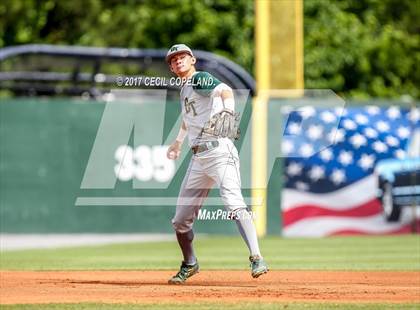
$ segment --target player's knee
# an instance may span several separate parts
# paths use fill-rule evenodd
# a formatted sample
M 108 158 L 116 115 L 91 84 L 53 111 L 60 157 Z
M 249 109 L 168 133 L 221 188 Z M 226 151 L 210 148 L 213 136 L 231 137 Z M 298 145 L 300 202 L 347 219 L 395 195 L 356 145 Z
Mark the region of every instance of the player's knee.
M 173 219 L 172 222 L 173 229 L 178 233 L 185 233 L 191 230 L 192 228 L 192 223 L 190 223 L 183 221 L 175 219 Z
M 227 190 L 222 192 L 221 193 L 221 197 L 224 204 L 228 209 L 232 210 L 237 209 L 246 208 L 246 206 L 245 202 L 241 193 L 236 191 L 231 191 Z

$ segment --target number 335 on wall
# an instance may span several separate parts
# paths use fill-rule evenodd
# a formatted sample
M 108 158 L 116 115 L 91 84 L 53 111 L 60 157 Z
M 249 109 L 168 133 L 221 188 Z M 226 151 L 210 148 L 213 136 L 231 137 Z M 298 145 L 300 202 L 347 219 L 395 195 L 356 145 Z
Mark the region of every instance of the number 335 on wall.
M 144 182 L 151 181 L 152 179 L 158 182 L 166 182 L 172 179 L 175 173 L 176 167 L 174 161 L 168 159 L 166 154 L 168 146 L 157 145 L 155 146 L 140 145 L 134 149 L 130 146 L 126 145 L 120 145 L 115 152 L 115 158 L 118 162 L 114 167 L 115 174 L 120 181 L 128 181 L 134 178 Z

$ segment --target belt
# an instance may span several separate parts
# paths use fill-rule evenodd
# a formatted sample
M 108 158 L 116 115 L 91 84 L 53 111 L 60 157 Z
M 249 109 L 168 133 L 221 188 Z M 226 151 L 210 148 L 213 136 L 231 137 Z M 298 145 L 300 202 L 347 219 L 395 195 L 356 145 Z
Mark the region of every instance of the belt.
M 211 141 L 207 142 L 193 146 L 191 149 L 194 155 L 195 154 L 200 153 L 205 151 L 213 149 L 219 146 L 219 142 L 217 141 Z

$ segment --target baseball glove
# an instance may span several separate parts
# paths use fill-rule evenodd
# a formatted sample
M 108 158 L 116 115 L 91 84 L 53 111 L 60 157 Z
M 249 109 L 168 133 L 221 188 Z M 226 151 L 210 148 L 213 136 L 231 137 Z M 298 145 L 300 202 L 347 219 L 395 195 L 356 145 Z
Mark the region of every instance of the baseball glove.
M 205 123 L 202 132 L 211 135 L 219 137 L 228 137 L 235 140 L 239 139 L 240 135 L 239 123 L 240 117 L 240 112 L 236 112 L 238 113 L 225 109 L 220 112 L 212 116 L 212 117 L 209 121 Z

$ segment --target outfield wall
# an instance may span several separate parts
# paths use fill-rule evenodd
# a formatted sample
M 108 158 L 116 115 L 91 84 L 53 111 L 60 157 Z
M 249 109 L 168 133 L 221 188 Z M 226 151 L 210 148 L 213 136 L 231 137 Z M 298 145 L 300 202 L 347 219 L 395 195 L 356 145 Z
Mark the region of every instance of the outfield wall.
M 156 105 L 153 101 L 135 105 L 137 110 L 130 110 L 133 104 L 129 104 L 122 108 L 123 115 L 108 113 L 108 119 L 112 124 L 101 133 L 105 138 L 96 150 L 101 155 L 91 162 L 90 168 L 97 178 L 87 178 L 88 162 L 96 141 L 101 139 L 99 129 L 107 105 L 103 102 L 74 101 L 67 99 L 13 99 L 0 102 L 0 159 L 0 203 L 0 232 L 5 233 L 77 233 L 83 232 L 100 233 L 133 233 L 137 232 L 164 233 L 172 232 L 170 220 L 174 214 L 176 197 L 191 154 L 184 149 L 184 157 L 173 166 L 166 161 L 161 145 L 168 145 L 178 129 L 172 130 L 173 125 L 177 126 L 180 107 L 178 102 L 169 102 L 165 105 Z M 236 225 L 231 221 L 197 221 L 196 228 L 200 233 L 236 233 Z M 117 148 L 126 145 L 119 151 L 136 153 L 146 154 L 146 158 L 134 158 L 131 166 L 124 170 L 120 177 L 116 178 L 115 168 L 118 163 Z M 171 202 L 161 205 L 154 199 L 148 206 L 144 199 L 138 204 L 121 205 L 121 198 L 140 198 L 161 197 L 169 198 Z M 77 198 L 103 197 L 107 199 L 103 205 L 76 205 Z M 152 162 L 156 167 L 154 171 L 141 170 L 140 161 L 148 163 L 147 154 L 154 156 Z M 243 178 L 249 179 L 248 159 L 242 157 Z M 208 206 L 208 210 L 214 210 L 218 207 Z M 217 199 L 217 191 L 210 194 Z M 249 143 L 243 146 L 244 150 L 249 147 Z
M 100 102 L 64 99 L 13 99 L 0 101 L 0 233 L 172 233 L 170 221 L 174 213 L 177 194 L 192 155 L 184 145 L 183 157 L 175 162 L 168 162 L 162 147 L 173 141 L 179 126 L 180 107 L 178 102 L 157 103 L 152 100 L 135 103 L 118 102 L 112 105 Z M 293 99 L 278 99 L 269 101 L 267 119 L 267 162 L 267 234 L 281 234 L 282 228 L 281 194 L 282 190 L 283 160 L 281 156 L 281 134 L 285 127 L 281 107 L 295 104 Z M 251 105 L 248 100 L 240 109 L 242 113 L 241 125 L 242 137 L 236 144 L 241 157 L 242 191 L 248 203 L 251 193 L 251 155 L 250 126 Z M 196 230 L 201 233 L 237 234 L 236 226 L 232 221 L 220 220 L 196 221 Z M 213 190 L 205 207 L 209 211 L 223 209 L 217 191 Z M 370 102 L 381 106 L 402 105 L 402 102 L 380 102 Z M 346 106 L 365 106 L 366 102 L 347 102 Z M 120 162 L 127 152 L 132 154 L 129 162 Z M 299 100 L 300 105 L 311 105 L 311 101 Z M 220 205 L 214 207 L 213 201 Z

